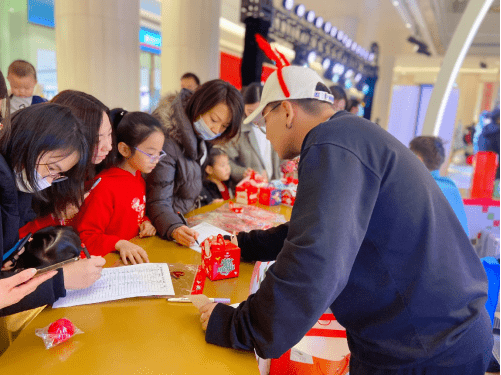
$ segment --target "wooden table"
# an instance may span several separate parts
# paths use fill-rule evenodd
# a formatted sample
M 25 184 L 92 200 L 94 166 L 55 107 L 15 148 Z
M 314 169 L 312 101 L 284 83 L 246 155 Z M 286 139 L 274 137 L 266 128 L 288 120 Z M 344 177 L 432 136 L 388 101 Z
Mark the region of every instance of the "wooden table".
M 146 298 L 135 298 L 98 304 L 56 309 L 46 308 L 21 332 L 19 336 L 0 358 L 1 374 L 134 374 L 142 375 L 165 374 L 258 374 L 257 364 L 253 353 L 222 348 L 205 342 L 205 335 L 200 323 L 198 310 L 191 304 L 171 303 L 164 299 Z M 132 241 L 146 248 L 151 262 L 200 264 L 200 254 L 192 250 L 155 237 Z M 204 292 L 208 297 L 230 297 L 233 304 L 247 299 L 253 264 L 241 262 L 239 278 L 211 282 L 207 277 Z M 41 339 L 35 335 L 35 329 L 44 327 L 62 317 L 69 318 L 83 333 L 52 349 L 46 350 Z M 113 266 L 119 259 L 118 254 L 107 254 L 107 266 Z M 290 208 L 283 207 L 269 208 L 290 218 Z M 211 210 L 221 204 L 215 204 L 190 213 L 193 215 Z

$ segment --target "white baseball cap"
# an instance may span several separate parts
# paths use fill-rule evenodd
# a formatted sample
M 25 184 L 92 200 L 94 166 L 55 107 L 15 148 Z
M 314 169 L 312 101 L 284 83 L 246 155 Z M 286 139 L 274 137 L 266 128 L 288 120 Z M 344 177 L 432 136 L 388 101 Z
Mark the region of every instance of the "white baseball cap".
M 331 105 L 334 101 L 334 97 L 330 92 L 320 91 L 316 90 L 317 84 L 323 82 L 319 75 L 313 70 L 309 68 L 300 66 L 286 66 L 281 69 L 285 85 L 290 95 L 287 97 L 281 87 L 278 75 L 278 70 L 272 73 L 268 78 L 264 86 L 261 98 L 260 105 L 244 121 L 244 125 L 259 119 L 262 114 L 263 109 L 270 103 L 278 101 L 294 99 L 314 99 L 331 103 Z

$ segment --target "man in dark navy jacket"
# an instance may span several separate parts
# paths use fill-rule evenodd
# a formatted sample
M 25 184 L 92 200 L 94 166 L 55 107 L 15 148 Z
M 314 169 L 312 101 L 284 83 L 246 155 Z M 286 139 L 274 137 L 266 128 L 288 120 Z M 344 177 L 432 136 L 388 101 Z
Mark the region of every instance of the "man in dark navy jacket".
M 267 231 L 257 231 L 238 236 L 245 260 L 276 260 L 257 292 L 236 308 L 220 304 L 207 304 L 200 309 L 207 342 L 236 349 L 253 350 L 262 358 L 277 358 L 297 343 L 329 307 L 346 330 L 351 353 L 350 374 L 448 374 L 483 375 L 492 350 L 492 334 L 486 309 L 487 281 L 484 270 L 456 216 L 427 169 L 411 151 L 379 126 L 344 111 L 335 114 L 329 102 L 332 98 L 316 73 L 306 67 L 288 66 L 271 75 L 265 85 L 260 106 L 247 120 L 266 127 L 267 137 L 281 158 L 288 159 L 300 154 L 297 196 L 289 224 Z

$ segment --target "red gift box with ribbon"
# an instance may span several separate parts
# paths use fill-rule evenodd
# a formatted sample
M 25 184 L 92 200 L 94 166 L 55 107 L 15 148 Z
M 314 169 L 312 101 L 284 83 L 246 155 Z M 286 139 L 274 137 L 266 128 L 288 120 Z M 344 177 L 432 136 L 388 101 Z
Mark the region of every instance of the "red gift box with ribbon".
M 215 237 L 212 236 L 203 241 L 201 245 L 201 249 L 202 265 L 206 274 L 212 281 L 229 278 L 238 277 L 239 273 L 240 257 L 240 248 L 231 242 L 224 239 L 222 235 Z
M 238 183 L 235 189 L 235 195 L 237 203 L 246 204 L 253 204 L 257 203 L 258 199 L 258 193 L 260 184 L 261 185 L 265 183 L 261 176 L 252 171 L 250 175 Z

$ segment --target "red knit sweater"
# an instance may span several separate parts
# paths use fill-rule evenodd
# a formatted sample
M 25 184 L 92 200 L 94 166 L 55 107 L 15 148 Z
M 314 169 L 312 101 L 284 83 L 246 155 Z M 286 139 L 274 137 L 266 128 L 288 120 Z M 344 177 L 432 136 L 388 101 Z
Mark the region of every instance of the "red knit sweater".
M 91 254 L 104 256 L 115 249 L 115 244 L 120 240 L 129 240 L 139 235 L 139 225 L 148 219 L 145 215 L 145 197 L 146 189 L 145 182 L 139 170 L 135 176 L 128 172 L 115 166 L 100 173 L 96 178 L 102 177 L 101 181 L 90 193 L 72 224 L 79 233 L 82 241 L 86 246 Z

